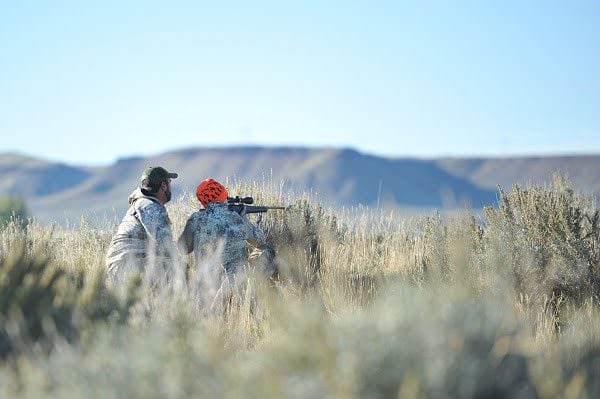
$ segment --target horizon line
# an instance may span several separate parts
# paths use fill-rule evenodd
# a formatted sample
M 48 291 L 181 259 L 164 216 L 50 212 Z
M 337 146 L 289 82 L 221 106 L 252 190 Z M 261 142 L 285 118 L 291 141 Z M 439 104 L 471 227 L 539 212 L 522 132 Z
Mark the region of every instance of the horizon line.
M 9 156 L 16 156 L 38 161 L 84 167 L 102 167 L 129 160 L 153 158 L 186 151 L 234 150 L 288 150 L 311 151 L 349 151 L 362 155 L 394 160 L 407 159 L 430 161 L 449 159 L 469 160 L 492 159 L 496 160 L 521 159 L 564 158 L 600 156 L 600 150 L 595 151 L 589 151 L 541 152 L 518 152 L 502 154 L 498 153 L 488 154 L 484 153 L 476 154 L 441 154 L 433 156 L 426 156 L 405 154 L 391 155 L 379 154 L 375 152 L 365 151 L 349 146 L 341 146 L 325 145 L 321 146 L 301 145 L 291 145 L 229 144 L 219 145 L 176 147 L 149 154 L 135 154 L 118 156 L 111 161 L 87 164 L 49 157 L 26 152 L 19 150 L 6 150 L 0 151 L 0 157 Z

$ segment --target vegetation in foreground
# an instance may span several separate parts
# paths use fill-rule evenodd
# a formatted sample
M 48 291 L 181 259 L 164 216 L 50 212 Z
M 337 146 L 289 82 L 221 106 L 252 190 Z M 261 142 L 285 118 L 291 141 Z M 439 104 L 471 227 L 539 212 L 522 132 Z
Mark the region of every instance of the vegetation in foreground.
M 0 229 L 0 397 L 142 397 L 146 398 L 209 397 L 327 397 L 408 398 L 439 397 L 594 398 L 600 396 L 600 214 L 593 200 L 577 195 L 559 178 L 553 187 L 531 187 L 499 192 L 499 205 L 477 216 L 468 212 L 448 219 L 435 214 L 408 221 L 390 212 L 366 209 L 326 210 L 308 198 L 297 200 L 289 211 L 269 214 L 261 224 L 277 249 L 280 279 L 272 285 L 251 277 L 225 314 L 209 314 L 200 306 L 211 293 L 202 288 L 201 271 L 189 270 L 182 277 L 151 291 L 140 276 L 121 289 L 105 284 L 103 258 L 114 227 L 93 228 L 83 223 L 79 228 L 66 231 L 38 225 L 13 223 Z M 256 196 L 259 202 L 275 205 L 291 202 L 289 197 L 272 187 L 246 185 L 232 191 Z M 177 235 L 195 204 L 184 198 L 169 208 Z

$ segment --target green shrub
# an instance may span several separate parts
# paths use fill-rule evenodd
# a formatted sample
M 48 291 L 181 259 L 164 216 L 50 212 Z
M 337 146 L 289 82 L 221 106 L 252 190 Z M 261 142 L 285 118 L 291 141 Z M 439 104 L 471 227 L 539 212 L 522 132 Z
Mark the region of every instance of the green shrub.
M 591 296 L 597 297 L 600 293 L 600 211 L 595 207 L 592 199 L 576 194 L 562 178 L 557 177 L 552 188 L 537 187 L 523 188 L 516 185 L 510 192 L 500 191 L 500 204 L 498 209 L 487 208 L 485 213 L 487 225 L 486 237 L 488 247 L 496 251 L 495 257 L 504 260 L 505 265 L 512 268 L 518 291 L 531 293 L 539 297 L 562 297 L 575 300 L 579 302 Z
M 13 219 L 18 220 L 20 225 L 22 226 L 26 225 L 28 214 L 25 203 L 21 198 L 13 197 L 2 197 L 0 200 L 0 228 L 4 226 L 9 223 Z
M 69 273 L 52 263 L 48 254 L 29 254 L 26 244 L 22 243 L 3 259 L 0 259 L 0 357 L 32 349 L 40 348 L 45 351 L 51 349 L 57 337 L 71 342 L 77 338 L 86 327 L 95 322 L 113 320 L 121 322 L 126 321 L 129 309 L 133 304 L 134 290 L 130 290 L 124 303 L 104 284 L 105 276 L 99 272 L 87 275 Z

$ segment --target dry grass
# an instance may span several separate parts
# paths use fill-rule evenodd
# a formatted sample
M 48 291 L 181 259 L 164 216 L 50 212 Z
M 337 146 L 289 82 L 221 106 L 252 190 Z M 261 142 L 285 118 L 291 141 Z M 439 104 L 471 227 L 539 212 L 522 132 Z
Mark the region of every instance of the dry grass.
M 294 198 L 272 182 L 234 185 L 233 193 L 255 196 L 259 203 L 272 205 L 293 204 L 289 211 L 269 213 L 260 223 L 277 251 L 280 280 L 271 285 L 251 275 L 226 312 L 207 312 L 204 306 L 213 294 L 192 272 L 151 291 L 138 278 L 126 289 L 107 287 L 103 281 L 103 256 L 115 226 L 96 228 L 83 223 L 77 228 L 59 230 L 30 223 L 26 229 L 14 223 L 0 231 L 0 344 L 4 358 L 0 373 L 0 396 L 61 397 L 320 397 L 491 397 L 594 398 L 600 393 L 600 309 L 598 305 L 600 246 L 599 212 L 591 199 L 574 194 L 560 178 L 552 187 L 516 188 L 500 194 L 499 207 L 487 209 L 481 217 L 467 212 L 450 218 L 435 214 L 407 220 L 389 211 L 366 209 L 326 210 L 308 195 Z M 182 230 L 186 218 L 196 207 L 195 202 L 185 195 L 169 207 L 176 235 Z M 185 259 L 173 267 L 184 268 Z

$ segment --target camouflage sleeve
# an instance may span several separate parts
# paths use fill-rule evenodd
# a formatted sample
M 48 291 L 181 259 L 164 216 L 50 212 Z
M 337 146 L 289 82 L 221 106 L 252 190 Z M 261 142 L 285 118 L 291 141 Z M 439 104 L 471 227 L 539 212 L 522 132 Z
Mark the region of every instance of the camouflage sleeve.
M 187 221 L 184 229 L 181 235 L 178 240 L 178 246 L 184 254 L 188 254 L 193 251 L 194 247 L 194 232 L 196 231 L 197 219 L 193 213 Z
M 138 217 L 141 223 L 149 237 L 155 240 L 158 251 L 166 255 L 167 255 L 173 244 L 170 222 L 166 210 L 162 206 L 153 203 L 147 206 L 144 206 L 137 209 Z
M 246 225 L 247 225 L 248 235 L 247 241 L 252 245 L 260 249 L 266 247 L 266 238 L 264 232 L 256 225 L 252 223 L 245 217 L 243 217 Z

